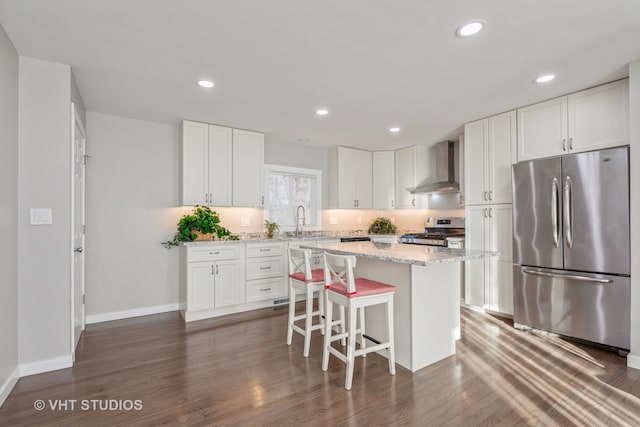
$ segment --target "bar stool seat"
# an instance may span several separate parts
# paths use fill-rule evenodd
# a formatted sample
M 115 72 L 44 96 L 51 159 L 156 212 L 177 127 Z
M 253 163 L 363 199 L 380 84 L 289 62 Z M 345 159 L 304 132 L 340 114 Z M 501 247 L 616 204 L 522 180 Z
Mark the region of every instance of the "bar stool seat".
M 353 268 L 357 265 L 355 256 L 334 255 L 324 252 L 325 264 L 325 296 L 326 318 L 322 370 L 327 371 L 330 353 L 346 364 L 345 387 L 349 391 L 352 386 L 355 357 L 361 356 L 365 357 L 367 353 L 384 349 L 388 349 L 389 371 L 391 375 L 395 375 L 394 332 L 393 315 L 393 298 L 396 288 L 387 284 L 364 278 L 354 279 Z M 388 335 L 388 341 L 370 346 L 366 346 L 365 335 L 365 307 L 386 303 Z M 347 310 L 347 331 L 333 336 L 330 325 L 332 321 L 334 302 Z M 346 354 L 331 346 L 332 342 L 346 338 L 347 344 Z M 359 335 L 360 348 L 356 350 L 356 342 Z M 361 325 L 357 329 L 358 320 Z
M 305 358 L 309 356 L 311 332 L 319 329 L 323 335 L 325 331 L 324 304 L 325 300 L 324 293 L 324 269 L 311 269 L 311 249 L 301 249 L 289 248 L 289 305 L 287 339 L 287 344 L 291 345 L 294 331 L 304 336 L 304 347 L 303 354 Z M 305 313 L 295 315 L 296 290 L 304 291 L 306 298 Z M 343 332 L 345 328 L 342 314 L 341 319 L 328 323 L 331 325 L 340 325 Z M 318 310 L 313 311 L 313 300 L 316 293 L 318 294 Z M 294 323 L 304 319 L 304 329 Z M 318 316 L 318 323 L 314 325 L 313 320 L 314 316 Z

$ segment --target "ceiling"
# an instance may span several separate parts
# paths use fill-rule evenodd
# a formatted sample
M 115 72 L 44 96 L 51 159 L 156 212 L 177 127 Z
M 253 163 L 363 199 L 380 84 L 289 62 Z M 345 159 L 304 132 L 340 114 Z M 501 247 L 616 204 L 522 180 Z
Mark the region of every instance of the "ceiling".
M 0 0 L 0 21 L 20 55 L 71 65 L 87 110 L 151 121 L 177 124 L 181 118 L 264 132 L 269 140 L 321 146 L 344 145 L 372 149 L 391 149 L 418 143 L 429 145 L 460 134 L 463 123 L 627 76 L 627 63 L 640 58 L 640 0 L 483 0 L 327 0 L 314 2 L 299 0 L 118 0 L 98 1 L 76 0 Z M 485 31 L 465 40 L 454 36 L 460 23 L 479 17 L 488 22 Z M 532 79 L 545 72 L 557 73 L 556 80 L 541 86 Z M 217 85 L 206 91 L 195 84 L 200 77 L 210 77 Z M 330 113 L 322 118 L 314 113 L 318 107 L 326 107 Z M 400 133 L 390 134 L 389 126 L 400 126 Z

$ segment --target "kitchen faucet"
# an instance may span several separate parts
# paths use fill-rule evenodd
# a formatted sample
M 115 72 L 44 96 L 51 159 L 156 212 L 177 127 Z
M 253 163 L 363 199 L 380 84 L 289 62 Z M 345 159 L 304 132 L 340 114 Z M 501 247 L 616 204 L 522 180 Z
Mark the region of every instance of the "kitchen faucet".
M 302 227 L 300 227 L 299 221 L 299 217 L 300 209 L 302 209 L 302 224 L 304 227 L 306 220 L 306 214 L 305 209 L 303 205 L 298 205 L 296 211 L 296 222 L 295 237 L 299 237 L 299 236 L 302 231 Z

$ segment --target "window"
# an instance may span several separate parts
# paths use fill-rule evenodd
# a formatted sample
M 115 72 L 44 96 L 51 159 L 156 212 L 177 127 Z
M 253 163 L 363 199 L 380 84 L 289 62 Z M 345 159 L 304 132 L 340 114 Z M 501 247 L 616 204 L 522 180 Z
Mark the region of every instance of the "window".
M 265 185 L 266 191 L 265 218 L 277 223 L 282 231 L 291 231 L 296 229 L 296 214 L 299 206 L 303 206 L 305 221 L 304 230 L 321 230 L 321 224 L 320 214 L 321 208 L 321 184 L 322 170 L 297 168 L 273 165 L 265 165 Z M 300 217 L 304 214 L 300 208 Z M 299 223 L 302 225 L 302 218 Z

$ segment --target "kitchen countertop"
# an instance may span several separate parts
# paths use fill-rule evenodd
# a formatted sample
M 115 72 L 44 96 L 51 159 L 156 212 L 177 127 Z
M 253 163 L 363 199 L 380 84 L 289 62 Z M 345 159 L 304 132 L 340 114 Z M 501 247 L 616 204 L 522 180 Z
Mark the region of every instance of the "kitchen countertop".
M 243 236 L 238 240 L 213 240 L 199 241 L 181 242 L 182 245 L 187 246 L 194 246 L 211 245 L 235 243 L 275 242 L 301 242 L 315 240 L 319 241 L 340 239 L 342 237 L 371 237 L 375 235 L 363 234 L 344 234 L 342 235 L 323 235 L 317 236 L 311 235 L 307 235 L 299 237 L 287 236 L 283 236 L 272 238 L 267 238 L 263 235 L 249 235 Z M 376 235 L 379 236 L 396 236 L 394 235 Z
M 343 243 L 320 243 L 313 245 L 302 245 L 303 248 L 327 251 L 331 253 L 342 255 L 354 255 L 360 257 L 377 260 L 424 266 L 435 264 L 458 262 L 489 257 L 498 256 L 499 252 L 494 252 L 465 249 L 457 249 L 433 246 L 412 245 L 404 244 L 384 243 L 362 242 L 345 242 Z

